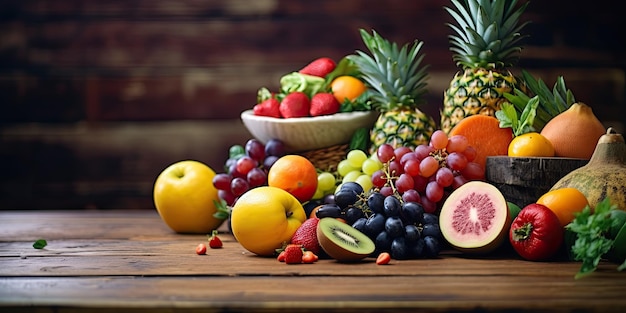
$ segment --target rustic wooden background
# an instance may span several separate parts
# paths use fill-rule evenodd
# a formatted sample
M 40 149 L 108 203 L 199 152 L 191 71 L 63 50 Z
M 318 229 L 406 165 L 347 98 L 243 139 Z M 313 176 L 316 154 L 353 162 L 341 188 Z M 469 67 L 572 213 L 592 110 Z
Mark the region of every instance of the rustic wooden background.
M 374 29 L 391 40 L 404 43 L 416 38 L 424 40 L 425 62 L 431 65 L 428 102 L 424 109 L 438 121 L 443 92 L 456 70 L 449 51 L 447 37 L 452 31 L 444 24 L 451 20 L 442 8 L 448 1 L 395 0 L 391 1 L 345 0 L 341 1 L 265 0 L 156 1 L 144 0 L 107 1 L 85 0 L 1 0 L 0 9 L 0 209 L 69 208 L 152 208 L 151 189 L 157 174 L 169 164 L 182 159 L 199 159 L 220 172 L 229 146 L 244 143 L 251 136 L 239 121 L 239 112 L 254 106 L 257 89 L 262 86 L 277 88 L 279 76 L 298 69 L 314 58 L 326 55 L 337 60 L 363 47 L 358 32 L 359 28 Z M 626 39 L 621 11 L 610 1 L 535 1 L 531 2 L 524 19 L 533 21 L 525 30 L 528 35 L 519 66 L 543 78 L 551 86 L 558 75 L 562 75 L 579 100 L 588 103 L 604 124 L 623 130 L 626 120 L 624 107 L 626 54 L 621 47 Z

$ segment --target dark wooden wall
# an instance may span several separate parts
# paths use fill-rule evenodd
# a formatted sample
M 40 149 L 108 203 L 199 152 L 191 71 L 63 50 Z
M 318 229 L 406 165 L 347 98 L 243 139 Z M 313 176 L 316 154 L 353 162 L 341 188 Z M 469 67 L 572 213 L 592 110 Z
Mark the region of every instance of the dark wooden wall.
M 166 1 L 136 0 L 115 1 L 77 0 L 2 0 L 0 4 L 0 167 L 0 209 L 27 208 L 152 207 L 151 188 L 156 175 L 168 164 L 185 158 L 199 159 L 220 172 L 229 145 L 243 143 L 251 136 L 239 121 L 239 112 L 254 106 L 257 89 L 262 86 L 277 88 L 279 76 L 297 69 L 316 57 L 327 56 L 337 59 L 363 48 L 358 32 L 358 28 L 375 29 L 389 39 L 402 43 L 418 38 L 424 41 L 425 62 L 431 65 L 428 100 L 424 110 L 437 118 L 443 92 L 456 69 L 448 49 L 449 17 L 442 8 L 448 0 L 423 1 L 405 0 L 381 1 L 359 0 L 327 1 L 278 0 Z M 592 3 L 579 1 L 535 1 L 531 2 L 524 19 L 533 21 L 526 29 L 528 36 L 519 65 L 542 77 L 551 85 L 557 75 L 563 75 L 578 99 L 592 106 L 603 122 L 621 129 L 625 123 L 624 96 L 626 54 L 622 48 L 625 38 L 623 17 L 613 2 L 603 0 Z

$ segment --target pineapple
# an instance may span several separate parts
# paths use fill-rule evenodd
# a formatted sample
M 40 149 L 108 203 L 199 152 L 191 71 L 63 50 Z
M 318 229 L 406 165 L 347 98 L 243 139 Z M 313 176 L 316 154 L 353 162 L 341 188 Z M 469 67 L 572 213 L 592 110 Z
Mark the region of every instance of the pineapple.
M 406 44 L 400 48 L 396 43 L 392 43 L 381 37 L 375 30 L 370 34 L 361 28 L 360 32 L 364 43 L 371 55 L 361 51 L 348 57 L 357 67 L 368 88 L 368 93 L 374 109 L 380 111 L 380 115 L 370 132 L 370 153 L 374 153 L 381 144 L 388 143 L 395 147 L 405 146 L 413 148 L 423 143 L 427 144 L 436 126 L 434 119 L 417 108 L 425 102 L 423 96 L 426 92 L 427 67 L 421 64 L 424 55 L 419 53 L 424 42 L 417 40 L 411 45 Z
M 453 59 L 461 69 L 455 75 L 448 88 L 444 93 L 444 104 L 441 113 L 441 129 L 447 133 L 462 119 L 470 115 L 481 114 L 495 116 L 495 112 L 500 109 L 500 104 L 506 100 L 503 94 L 512 92 L 519 85 L 518 81 L 509 69 L 517 63 L 518 55 L 521 50 L 520 41 L 523 37 L 519 32 L 527 23 L 519 24 L 519 18 L 526 8 L 528 1 L 516 8 L 517 0 L 451 0 L 457 10 L 444 7 L 455 20 L 457 25 L 448 24 L 456 34 L 450 36 L 450 49 L 453 53 Z
M 532 127 L 536 131 L 540 131 L 552 118 L 565 111 L 576 102 L 575 98 L 571 90 L 566 87 L 563 76 L 559 76 L 556 81 L 552 90 L 540 79 L 533 77 L 529 72 L 522 70 L 523 85 L 526 89 L 525 90 L 515 89 L 513 94 L 505 94 L 506 99 L 514 106 L 518 114 L 521 115 L 532 96 L 538 96 L 539 101 Z

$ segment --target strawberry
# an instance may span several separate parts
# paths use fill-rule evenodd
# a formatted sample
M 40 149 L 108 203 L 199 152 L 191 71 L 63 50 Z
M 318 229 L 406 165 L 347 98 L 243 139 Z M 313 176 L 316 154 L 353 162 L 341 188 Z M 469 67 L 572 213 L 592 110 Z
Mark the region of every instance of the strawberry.
M 304 221 L 294 234 L 291 239 L 291 243 L 301 245 L 307 250 L 312 252 L 317 255 L 319 255 L 321 248 L 318 241 L 317 236 L 317 226 L 320 219 L 316 217 L 312 217 Z
M 322 57 L 317 59 L 316 59 L 311 62 L 303 68 L 299 70 L 299 73 L 304 74 L 321 77 L 323 78 L 335 69 L 336 65 L 335 61 L 327 57 Z
M 309 116 L 310 101 L 308 97 L 305 93 L 301 92 L 291 92 L 283 98 L 283 99 L 280 103 L 279 109 L 281 116 L 285 118 L 304 117 Z
M 286 264 L 298 264 L 302 263 L 303 252 L 302 247 L 301 245 L 295 244 L 289 244 L 285 247 L 284 251 L 285 253 L 284 260 Z
M 280 251 L 279 255 L 277 256 L 277 260 L 280 262 L 285 262 L 285 251 L 283 250 L 284 251 Z
M 389 263 L 391 259 L 391 255 L 387 252 L 383 252 L 379 254 L 376 259 L 376 264 L 379 265 L 385 265 Z
M 305 251 L 303 252 L 302 263 L 306 263 L 308 264 L 316 262 L 319 259 L 317 255 L 310 251 Z
M 211 235 L 208 240 L 209 242 L 209 247 L 214 249 L 219 248 L 221 248 L 223 244 L 222 243 L 221 239 L 217 236 L 218 232 L 217 230 L 213 230 L 212 234 Z
M 206 254 L 206 250 L 207 251 L 206 245 L 201 243 L 202 244 L 198 244 L 198 246 L 196 248 L 196 252 L 198 255 L 202 255 Z
M 266 116 L 280 118 L 281 114 L 279 109 L 280 103 L 277 99 L 271 98 L 261 102 L 257 104 L 253 107 L 253 111 L 254 115 L 261 116 Z
M 329 115 L 337 113 L 339 110 L 341 105 L 340 104 L 332 93 L 321 92 L 316 94 L 311 98 L 309 114 L 312 116 Z

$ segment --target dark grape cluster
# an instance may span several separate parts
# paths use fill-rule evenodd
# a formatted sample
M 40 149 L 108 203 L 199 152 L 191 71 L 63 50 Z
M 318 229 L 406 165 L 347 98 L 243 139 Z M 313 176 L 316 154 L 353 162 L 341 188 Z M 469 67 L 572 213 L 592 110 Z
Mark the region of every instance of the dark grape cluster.
M 264 144 L 260 141 L 256 139 L 249 139 L 244 146 L 238 145 L 231 146 L 229 150 L 229 156 L 225 163 L 225 172 L 216 174 L 213 179 L 213 185 L 218 191 L 219 198 L 225 201 L 227 205 L 232 206 L 238 197 L 247 191 L 255 187 L 267 185 L 267 175 L 269 170 L 276 160 L 285 155 L 285 146 L 283 142 L 277 139 L 272 139 Z
M 317 208 L 316 213 L 317 218 L 330 217 L 343 218 L 348 224 L 365 234 L 375 242 L 376 249 L 375 255 L 381 252 L 389 252 L 392 258 L 400 260 L 404 259 L 429 258 L 437 256 L 441 250 L 443 241 L 439 226 L 439 218 L 434 214 L 424 212 L 424 208 L 419 202 L 405 201 L 397 194 L 385 195 L 373 189 L 366 193 L 358 183 L 348 182 L 342 184 L 334 196 L 334 203 L 326 203 Z

